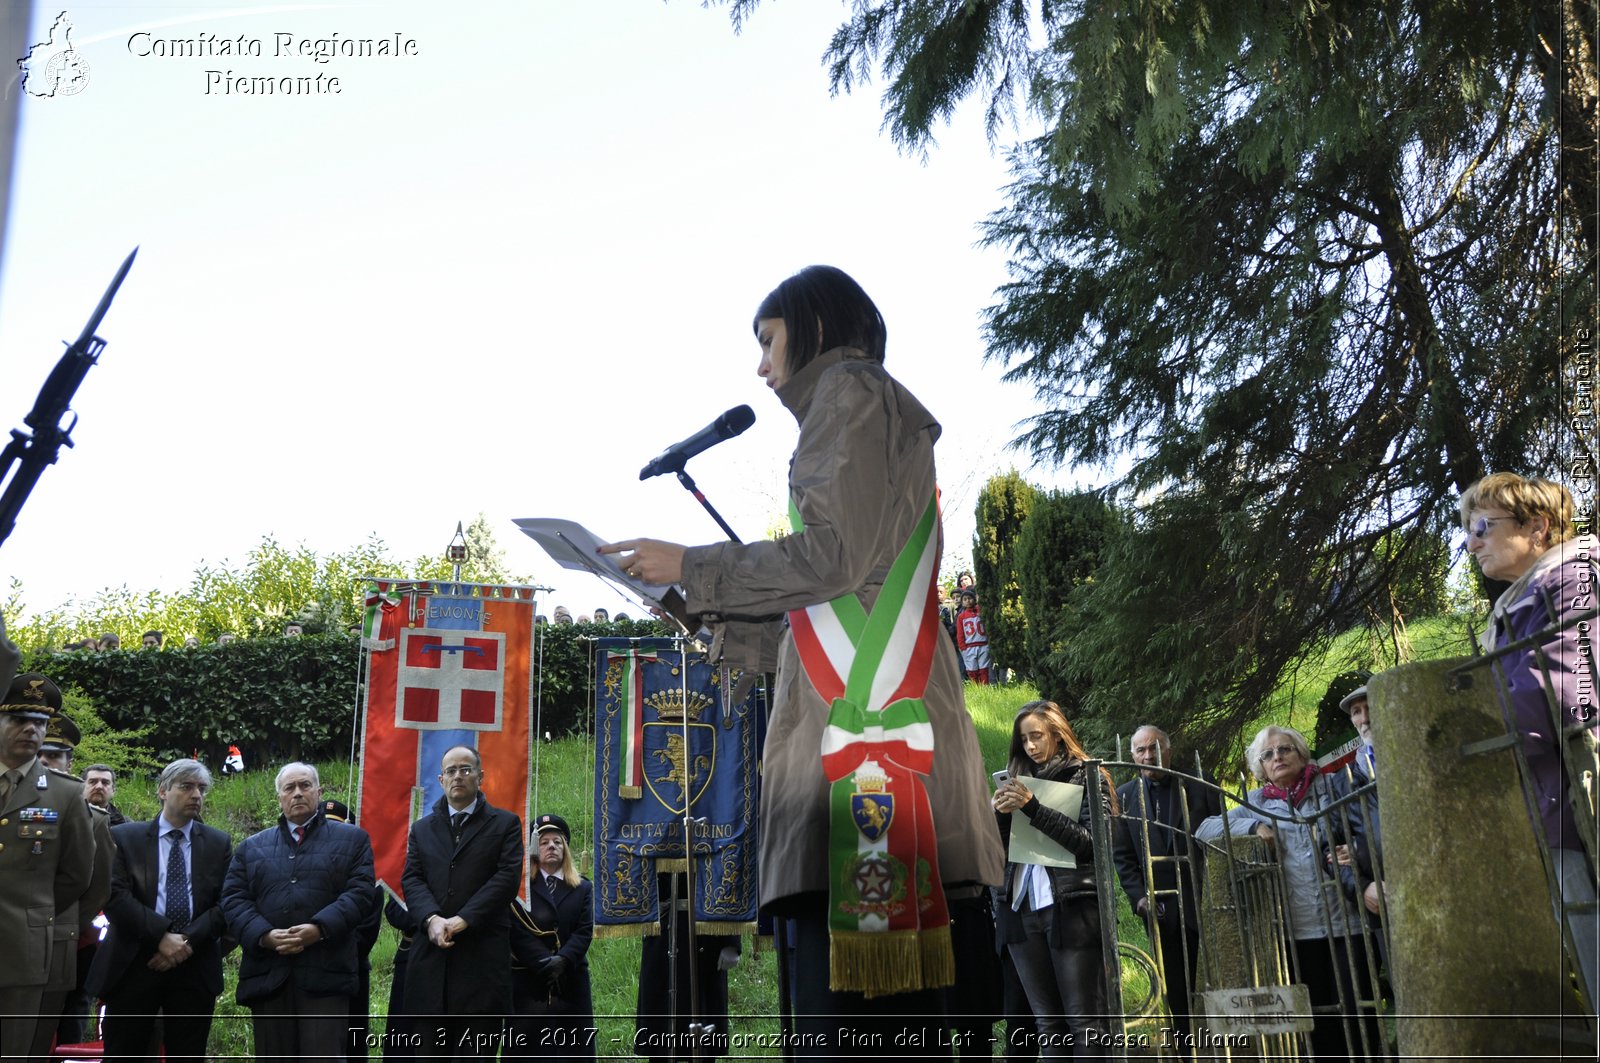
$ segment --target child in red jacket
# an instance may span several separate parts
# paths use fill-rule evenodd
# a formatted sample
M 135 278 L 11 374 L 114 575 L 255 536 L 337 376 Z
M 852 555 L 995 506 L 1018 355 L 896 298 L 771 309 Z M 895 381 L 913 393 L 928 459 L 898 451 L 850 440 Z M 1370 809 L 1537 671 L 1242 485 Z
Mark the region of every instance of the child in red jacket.
M 987 685 L 989 681 L 990 659 L 987 635 L 979 612 L 976 593 L 970 588 L 961 591 L 962 610 L 958 615 L 956 625 L 956 641 L 964 663 L 968 678 L 977 683 Z

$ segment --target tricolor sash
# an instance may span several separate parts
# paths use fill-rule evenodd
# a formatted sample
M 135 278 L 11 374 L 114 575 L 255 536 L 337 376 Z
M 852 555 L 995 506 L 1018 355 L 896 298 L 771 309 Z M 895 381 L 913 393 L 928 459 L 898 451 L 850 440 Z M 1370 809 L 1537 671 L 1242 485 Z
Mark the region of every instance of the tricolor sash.
M 617 775 L 619 797 L 638 800 L 643 794 L 644 780 L 643 753 L 644 698 L 642 664 L 655 662 L 658 658 L 653 652 L 642 653 L 634 646 L 622 652 L 606 651 L 601 662 L 607 684 L 616 686 L 619 695 L 620 717 L 617 733 L 619 759 Z
M 870 615 L 853 593 L 788 614 L 797 651 L 808 679 L 830 707 L 820 752 L 822 769 L 829 782 L 829 911 L 831 988 L 874 996 L 952 985 L 955 977 L 948 914 L 938 870 L 937 843 L 930 802 L 922 779 L 932 768 L 935 741 L 923 698 L 942 625 L 938 622 L 936 589 L 938 508 L 935 495 L 892 565 Z M 797 533 L 804 532 L 798 509 L 790 502 L 791 525 Z

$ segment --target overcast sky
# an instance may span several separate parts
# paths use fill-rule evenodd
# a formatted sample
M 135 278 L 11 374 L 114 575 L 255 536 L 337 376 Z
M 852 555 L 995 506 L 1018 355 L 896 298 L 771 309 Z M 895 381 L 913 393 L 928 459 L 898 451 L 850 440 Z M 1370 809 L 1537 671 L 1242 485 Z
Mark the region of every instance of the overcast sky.
M 811 262 L 833 263 L 856 276 L 889 324 L 888 366 L 944 423 L 938 454 L 949 556 L 969 554 L 976 494 L 986 478 L 1015 464 L 1037 483 L 1077 483 L 1004 448 L 1036 402 L 981 359 L 980 314 L 1005 278 L 1003 253 L 976 249 L 979 221 L 1001 204 L 1007 168 L 984 139 L 978 106 L 963 109 L 926 161 L 901 155 L 881 132 L 880 85 L 831 99 L 820 54 L 847 9 L 832 0 L 764 3 L 736 36 L 724 11 L 685 0 L 546 0 L 460 5 L 387 2 L 366 5 L 74 4 L 66 9 L 89 79 L 80 93 L 24 99 L 0 305 L 0 429 L 17 428 L 66 339 L 75 338 L 121 259 L 137 244 L 140 257 L 99 333 L 110 345 L 77 394 L 75 445 L 43 477 L 0 555 L 0 576 L 20 578 L 33 610 L 116 586 L 180 590 L 198 563 L 240 562 L 264 534 L 320 551 L 344 550 L 377 533 L 400 558 L 442 551 L 458 522 L 486 512 L 515 568 L 556 589 L 547 606 L 627 608 L 615 594 L 555 566 L 509 522 L 517 516 L 570 517 L 611 540 L 643 534 L 693 543 L 719 539 L 719 530 L 671 476 L 638 482 L 645 461 L 734 405 L 750 403 L 758 419 L 750 432 L 691 461 L 690 474 L 745 539 L 778 524 L 795 424 L 755 377 L 754 306 L 779 280 Z M 333 38 L 398 40 L 415 55 L 315 60 L 299 47 Z M 321 76 L 339 92 L 266 96 L 222 91 L 243 79 Z M 163 55 L 241 38 L 261 55 Z M 33 39 L 45 40 L 64 0 L 35 8 Z

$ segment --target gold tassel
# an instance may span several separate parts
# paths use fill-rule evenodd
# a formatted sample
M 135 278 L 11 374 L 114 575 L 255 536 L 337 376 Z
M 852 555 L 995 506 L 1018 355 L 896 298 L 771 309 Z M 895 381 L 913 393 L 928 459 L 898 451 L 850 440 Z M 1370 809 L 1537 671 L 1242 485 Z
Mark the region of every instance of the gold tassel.
M 878 933 L 863 933 L 830 931 L 830 986 L 831 990 L 863 992 L 868 998 L 921 989 L 920 950 L 915 930 Z
M 597 924 L 594 928 L 594 935 L 596 939 L 607 938 L 632 938 L 659 935 L 660 931 L 659 921 L 647 921 L 638 923 L 616 924 Z
M 924 988 L 939 988 L 951 986 L 955 983 L 955 968 L 950 927 L 945 925 L 922 931 L 920 936 L 922 984 Z
M 642 797 L 642 788 L 638 786 L 629 786 L 625 785 L 618 788 L 618 796 L 623 799 L 638 799 Z

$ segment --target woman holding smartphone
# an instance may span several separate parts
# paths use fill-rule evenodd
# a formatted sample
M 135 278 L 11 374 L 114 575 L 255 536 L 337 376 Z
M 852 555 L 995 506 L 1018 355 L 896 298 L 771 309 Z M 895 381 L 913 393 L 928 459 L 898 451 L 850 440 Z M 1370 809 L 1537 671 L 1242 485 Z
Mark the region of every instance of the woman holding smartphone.
M 1006 868 L 1005 904 L 997 915 L 1037 1025 L 1041 1053 L 1045 1059 L 1094 1058 L 1108 1056 L 1106 974 L 1094 864 L 1094 844 L 1090 821 L 1091 800 L 1084 792 L 1075 818 L 1041 802 L 1028 783 L 1036 779 L 1099 789 L 1102 806 L 1110 816 L 1116 813 L 1114 786 L 1106 770 L 1091 771 L 1085 763 L 1089 757 L 1058 704 L 1042 700 L 1025 704 L 1014 719 L 1007 776 L 1000 778 L 992 802 L 1007 845 L 1017 814 L 1074 857 L 1075 867 L 1010 862 Z

